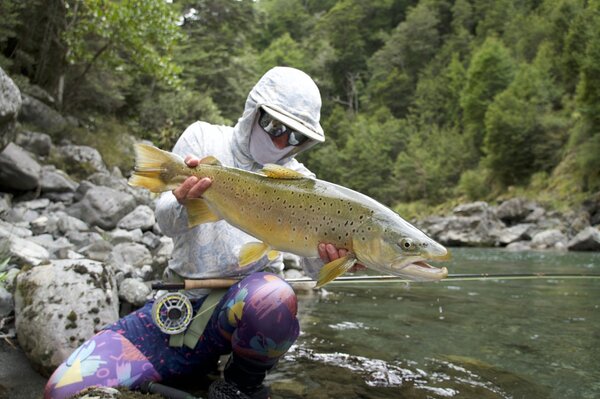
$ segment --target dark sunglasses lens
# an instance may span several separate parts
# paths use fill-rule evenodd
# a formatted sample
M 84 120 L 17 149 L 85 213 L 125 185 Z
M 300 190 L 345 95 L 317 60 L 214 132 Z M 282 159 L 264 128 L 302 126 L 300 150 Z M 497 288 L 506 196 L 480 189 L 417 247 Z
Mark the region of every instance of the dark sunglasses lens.
M 308 137 L 299 133 L 292 131 L 289 136 L 288 140 L 288 144 L 294 146 L 298 146 L 302 144 L 308 140 Z
M 297 132 L 288 127 L 272 117 L 261 108 L 258 122 L 262 129 L 268 134 L 273 137 L 278 137 L 287 132 L 289 132 L 288 145 L 294 146 L 298 146 L 302 144 L 308 140 L 308 137 Z

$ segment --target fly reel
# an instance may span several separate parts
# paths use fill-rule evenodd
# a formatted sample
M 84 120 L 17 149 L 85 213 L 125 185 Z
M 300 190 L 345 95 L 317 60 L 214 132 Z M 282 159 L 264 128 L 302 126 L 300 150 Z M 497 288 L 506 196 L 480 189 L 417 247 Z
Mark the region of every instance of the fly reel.
M 178 334 L 185 331 L 193 317 L 193 308 L 190 300 L 183 294 L 179 292 L 167 292 L 155 300 L 152 310 L 152 320 L 162 332 L 171 335 Z

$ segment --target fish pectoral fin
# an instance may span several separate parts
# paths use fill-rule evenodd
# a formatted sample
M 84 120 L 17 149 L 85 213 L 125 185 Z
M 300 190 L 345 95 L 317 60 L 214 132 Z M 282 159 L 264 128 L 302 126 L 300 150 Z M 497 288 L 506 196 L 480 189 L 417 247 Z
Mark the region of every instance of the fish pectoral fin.
M 240 250 L 239 259 L 239 267 L 245 267 L 259 260 L 264 256 L 270 251 L 270 247 L 266 244 L 262 242 L 251 242 L 243 245 Z
M 279 256 L 280 252 L 276 250 L 270 250 L 269 252 L 268 250 L 267 256 L 270 262 L 274 260 Z
M 216 222 L 223 219 L 217 215 L 210 210 L 206 202 L 202 199 L 198 198 L 199 199 L 190 199 L 185 202 L 185 206 L 187 210 L 188 214 L 188 226 L 193 227 L 197 225 L 207 223 Z
M 199 161 L 200 164 L 211 165 L 222 165 L 221 163 L 216 157 L 212 156 L 206 156 Z
M 265 164 L 261 172 L 266 176 L 270 178 L 279 179 L 304 179 L 308 177 L 298 172 L 280 165 L 274 164 Z
M 324 265 L 320 271 L 318 277 L 316 288 L 319 288 L 345 273 L 354 266 L 357 260 L 353 255 L 346 255 L 346 256 L 339 258 Z

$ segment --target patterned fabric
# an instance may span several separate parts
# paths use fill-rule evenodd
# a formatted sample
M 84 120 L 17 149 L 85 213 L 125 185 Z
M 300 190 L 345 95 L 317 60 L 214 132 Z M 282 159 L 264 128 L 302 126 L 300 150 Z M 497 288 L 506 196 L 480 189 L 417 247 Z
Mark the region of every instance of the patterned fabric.
M 46 385 L 45 398 L 68 398 L 83 389 L 90 386 L 122 386 L 135 388 L 144 380 L 159 380 L 160 377 L 152 365 L 146 358 L 131 342 L 121 335 L 112 331 L 101 331 L 73 352 L 66 361 L 57 368 Z
M 196 378 L 214 370 L 220 356 L 232 352 L 263 370 L 273 366 L 295 341 L 299 334 L 299 324 L 297 318 L 297 300 L 292 288 L 283 280 L 274 274 L 261 272 L 252 274 L 231 287 L 218 304 L 202 336 L 194 349 L 183 347 L 177 348 L 169 346 L 169 335 L 162 333 L 154 324 L 151 317 L 152 302 L 147 303 L 144 307 L 121 319 L 79 347 L 53 374 L 46 387 L 45 399 L 61 399 L 66 398 L 91 385 L 112 386 L 121 385 L 136 388 L 144 380 L 161 381 L 172 384 L 187 378 Z M 204 299 L 193 302 L 195 312 L 199 309 Z

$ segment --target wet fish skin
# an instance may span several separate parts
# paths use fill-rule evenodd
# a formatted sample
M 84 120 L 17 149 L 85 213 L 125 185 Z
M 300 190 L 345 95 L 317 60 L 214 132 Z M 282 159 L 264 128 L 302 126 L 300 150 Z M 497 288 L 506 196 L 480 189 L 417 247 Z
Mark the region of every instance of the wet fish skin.
M 357 262 L 375 270 L 415 280 L 438 280 L 447 276 L 447 268 L 436 268 L 426 264 L 425 260 L 445 260 L 450 255 L 446 249 L 388 208 L 369 197 L 345 187 L 321 180 L 308 178 L 292 170 L 276 165 L 265 165 L 261 174 L 221 165 L 214 157 L 205 157 L 196 168 L 189 168 L 178 155 L 144 144 L 136 144 L 136 168 L 128 184 L 145 188 L 157 193 L 177 188 L 188 176 L 209 177 L 213 182 L 201 199 L 186 201 L 190 226 L 223 220 L 262 241 L 245 245 L 240 252 L 240 265 L 244 266 L 256 261 L 266 255 L 273 259 L 279 250 L 307 257 L 318 257 L 318 244 L 324 242 L 349 250 L 348 255 L 325 265 L 320 272 L 317 286 L 321 286 L 347 271 Z

